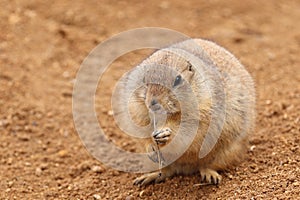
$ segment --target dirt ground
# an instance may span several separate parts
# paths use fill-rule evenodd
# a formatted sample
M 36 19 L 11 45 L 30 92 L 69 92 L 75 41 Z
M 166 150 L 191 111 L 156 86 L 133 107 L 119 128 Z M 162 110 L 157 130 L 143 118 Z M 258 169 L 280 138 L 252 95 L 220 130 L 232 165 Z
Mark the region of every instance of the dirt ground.
M 20 1 L 0 0 L 0 108 L 0 199 L 300 199 L 300 70 L 299 66 L 300 60 L 300 0 L 243 1 L 237 0 L 221 1 L 217 0 L 207 1 L 129 1 L 118 0 L 86 1 L 81 0 L 75 1 L 58 0 L 52 1 Z M 82 61 L 97 44 L 113 35 L 125 30 L 147 26 L 163 27 L 173 29 L 192 37 L 208 38 L 227 48 L 237 56 L 246 67 L 255 80 L 257 91 L 257 121 L 256 130 L 251 136 L 247 158 L 238 166 L 222 173 L 223 181 L 219 186 L 194 186 L 201 181 L 199 176 L 175 177 L 163 183 L 140 188 L 132 185 L 132 181 L 139 175 L 115 171 L 105 166 L 90 155 L 82 144 L 74 127 L 72 115 L 72 90 L 75 77 Z M 118 136 L 108 107 L 98 102 L 110 100 L 111 87 L 123 71 L 113 68 L 105 75 L 102 92 L 97 95 L 97 109 L 99 120 L 106 129 L 113 142 L 131 151 L 136 151 L 136 145 L 124 136 Z M 115 61 L 114 65 L 132 67 L 144 58 L 144 53 L 134 52 Z

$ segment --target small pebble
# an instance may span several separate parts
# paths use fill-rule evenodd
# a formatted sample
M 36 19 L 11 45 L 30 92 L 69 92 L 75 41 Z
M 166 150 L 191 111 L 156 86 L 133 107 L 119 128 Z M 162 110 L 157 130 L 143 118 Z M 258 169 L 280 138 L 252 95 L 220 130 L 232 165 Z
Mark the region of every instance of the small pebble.
M 37 176 L 41 176 L 42 174 L 42 169 L 38 167 L 37 169 L 36 167 L 35 174 Z
M 93 198 L 97 200 L 101 199 L 101 196 L 97 194 L 95 194 L 94 193 Z
M 8 183 L 8 187 L 12 187 L 14 183 L 13 181 L 9 181 Z
M 67 156 L 68 155 L 68 151 L 66 150 L 61 150 L 57 153 L 59 157 L 63 157 L 62 158 Z
M 12 164 L 13 160 L 12 158 L 8 158 L 7 160 L 7 164 L 10 165 Z
M 253 151 L 256 147 L 257 146 L 253 145 L 250 147 L 250 151 Z
M 300 183 L 298 182 L 294 182 L 293 185 L 294 186 L 298 187 L 299 185 L 300 187 Z
M 9 124 L 8 120 L 0 120 L 0 126 L 5 126 Z
M 145 191 L 143 190 L 139 193 L 139 197 L 143 197 L 143 195 Z
M 93 166 L 91 169 L 92 171 L 97 173 L 101 173 L 105 170 L 101 167 L 99 166 Z
M 266 100 L 265 103 L 267 105 L 269 105 L 273 102 L 270 100 Z

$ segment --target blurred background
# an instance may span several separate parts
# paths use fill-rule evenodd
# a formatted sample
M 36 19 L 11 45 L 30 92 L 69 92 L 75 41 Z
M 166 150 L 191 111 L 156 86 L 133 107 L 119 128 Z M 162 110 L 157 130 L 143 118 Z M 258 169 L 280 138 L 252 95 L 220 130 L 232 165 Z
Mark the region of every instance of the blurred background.
M 300 1 L 296 0 L 243 1 L 235 0 L 222 1 L 218 0 L 200 1 L 193 0 L 179 1 L 125 1 L 121 0 L 59 1 L 16 1 L 0 0 L 0 100 L 0 199 L 120 199 L 226 199 L 230 198 L 251 199 L 286 199 L 295 199 L 300 196 L 300 152 L 299 148 L 300 138 L 300 83 L 299 61 L 300 45 Z M 72 90 L 76 74 L 82 61 L 96 45 L 118 33 L 130 29 L 150 26 L 170 28 L 194 38 L 198 37 L 212 40 L 231 51 L 244 65 L 255 80 L 257 91 L 257 127 L 251 138 L 247 158 L 241 165 L 222 173 L 224 182 L 218 186 L 193 186 L 201 181 L 199 176 L 183 177 L 176 177 L 163 183 L 143 188 L 133 187 L 132 182 L 137 175 L 120 172 L 106 167 L 89 155 L 82 144 L 74 128 L 72 117 Z M 123 135 L 115 127 L 110 107 L 110 95 L 114 84 L 123 73 L 145 58 L 151 51 L 144 50 L 130 53 L 121 57 L 113 63 L 99 84 L 96 101 L 96 108 L 99 120 L 107 133 L 110 140 L 128 151 L 136 151 L 136 143 Z

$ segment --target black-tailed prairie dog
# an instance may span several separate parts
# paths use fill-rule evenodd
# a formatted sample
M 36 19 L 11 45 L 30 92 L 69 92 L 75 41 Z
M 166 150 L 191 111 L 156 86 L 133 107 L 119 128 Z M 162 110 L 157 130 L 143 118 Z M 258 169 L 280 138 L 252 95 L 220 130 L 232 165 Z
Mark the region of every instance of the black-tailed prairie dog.
M 138 81 L 143 82 L 143 86 L 137 88 L 132 95 L 128 104 L 129 111 L 132 121 L 142 126 L 153 123 L 153 117 L 151 113 L 165 114 L 165 122 L 153 132 L 149 132 L 149 138 L 145 143 L 141 144 L 152 157 L 153 162 L 158 162 L 154 157 L 158 155 L 157 151 L 172 143 L 172 148 L 167 152 L 168 156 L 176 155 L 178 151 L 186 145 L 188 146 L 184 153 L 176 160 L 160 170 L 143 175 L 135 180 L 133 184 L 142 185 L 162 181 L 166 178 L 179 174 L 190 174 L 199 173 L 203 182 L 218 184 L 222 180 L 218 172 L 238 163 L 247 148 L 248 137 L 254 127 L 255 115 L 255 90 L 253 80 L 239 61 L 230 52 L 210 41 L 199 39 L 189 39 L 159 50 L 155 52 L 138 66 L 143 72 L 138 75 L 128 73 L 128 80 L 134 80 L 128 85 Z M 193 120 L 185 122 L 187 127 L 182 128 L 179 137 L 175 143 L 171 142 L 176 135 L 184 116 Z M 197 125 L 195 136 L 190 144 L 186 144 L 185 138 L 189 135 L 189 127 Z M 193 119 L 192 113 L 197 109 L 198 121 Z M 201 156 L 201 148 L 210 150 Z M 170 69 L 152 66 L 168 66 Z M 182 105 L 186 104 L 183 112 Z M 166 156 L 162 153 L 162 159 Z

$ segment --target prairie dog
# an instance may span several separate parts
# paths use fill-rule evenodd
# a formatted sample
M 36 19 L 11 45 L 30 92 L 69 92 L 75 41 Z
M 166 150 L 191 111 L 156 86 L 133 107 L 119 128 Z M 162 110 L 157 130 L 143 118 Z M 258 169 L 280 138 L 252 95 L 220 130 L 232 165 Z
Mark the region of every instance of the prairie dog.
M 157 129 L 155 133 L 149 133 L 150 139 L 142 145 L 150 153 L 154 151 L 153 144 L 154 140 L 160 149 L 171 143 L 180 125 L 183 116 L 190 113 L 183 113 L 181 109 L 181 103 L 176 97 L 181 97 L 187 106 L 186 112 L 192 111 L 197 108 L 199 112 L 198 128 L 195 136 L 185 152 L 176 161 L 165 167 L 160 171 L 150 173 L 137 178 L 133 183 L 137 185 L 146 185 L 153 182 L 158 182 L 162 181 L 166 178 L 179 174 L 187 174 L 200 173 L 201 180 L 208 183 L 217 184 L 221 182 L 221 176 L 218 172 L 238 163 L 243 156 L 248 140 L 248 135 L 253 131 L 255 118 L 255 92 L 253 80 L 243 66 L 233 55 L 223 48 L 210 41 L 199 39 L 191 39 L 170 46 L 155 52 L 141 63 L 140 66 L 155 65 L 165 65 L 175 70 L 169 70 L 157 67 L 146 70 L 142 78 L 145 83 L 143 87 L 138 88 L 132 96 L 128 106 L 131 117 L 134 122 L 141 125 L 146 125 L 152 122 L 149 112 L 160 112 L 166 114 L 166 120 L 164 124 Z M 177 147 L 180 148 L 186 143 L 184 134 L 189 134 L 187 129 L 183 129 L 183 135 L 173 146 L 174 148 L 168 152 L 169 155 L 176 154 Z M 176 54 L 172 49 L 186 52 L 198 58 L 203 63 L 198 65 L 192 62 L 187 57 Z M 193 101 L 192 96 L 184 87 L 189 87 L 193 90 L 193 94 L 197 101 L 197 106 L 188 103 Z M 212 149 L 203 157 L 200 156 L 200 149 L 204 147 Z M 205 138 L 208 135 L 215 140 L 216 144 L 205 143 Z M 163 86 L 154 82 L 161 82 L 165 85 Z M 174 91 L 177 91 L 178 96 L 174 95 Z M 194 48 L 197 44 L 199 48 Z M 191 126 L 196 125 L 191 122 Z M 219 130 L 220 134 L 216 134 Z

